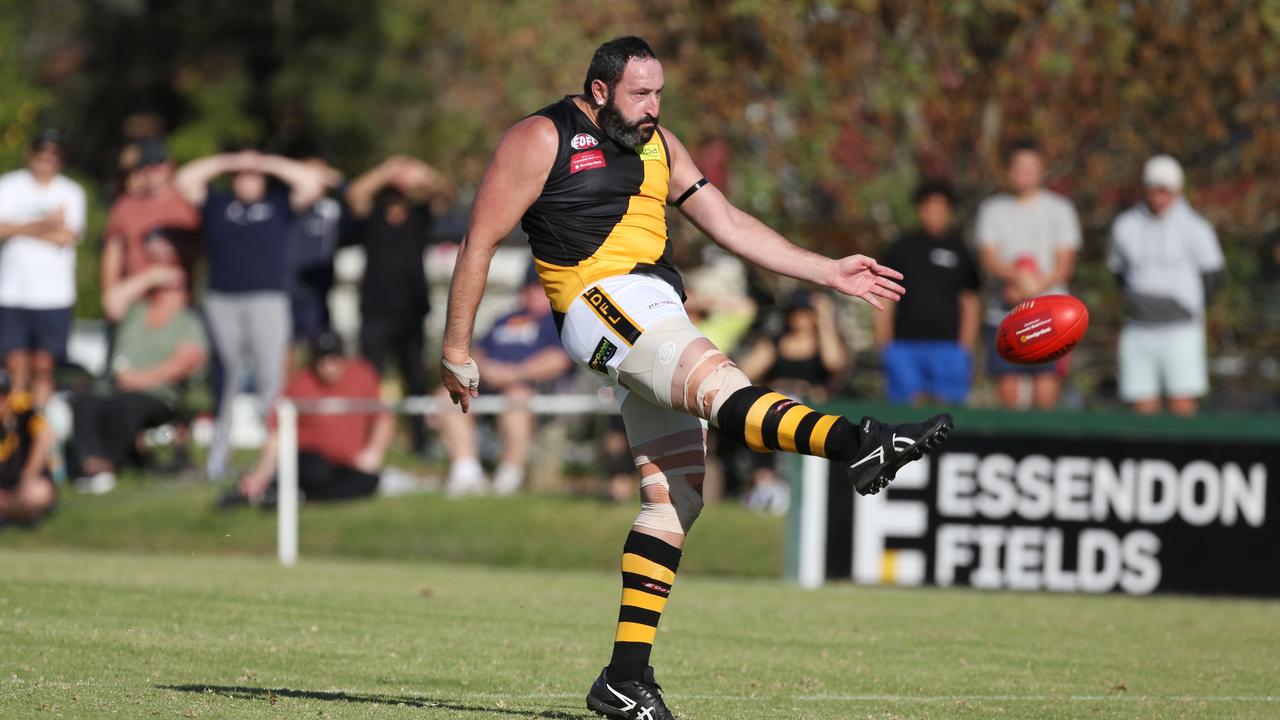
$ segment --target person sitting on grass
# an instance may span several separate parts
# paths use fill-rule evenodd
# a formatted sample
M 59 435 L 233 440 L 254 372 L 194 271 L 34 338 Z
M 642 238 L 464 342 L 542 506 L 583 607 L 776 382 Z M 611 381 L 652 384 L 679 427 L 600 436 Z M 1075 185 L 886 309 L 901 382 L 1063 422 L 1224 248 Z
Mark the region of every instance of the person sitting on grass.
M 14 391 L 7 371 L 0 369 L 0 525 L 14 523 L 32 525 L 50 512 L 56 502 L 56 492 L 48 470 L 48 462 L 54 441 L 52 432 L 42 417 L 34 408 L 31 396 L 26 392 Z
M 186 384 L 204 368 L 209 352 L 204 328 L 198 315 L 190 308 L 187 276 L 174 243 L 163 231 L 150 233 L 145 241 L 146 268 L 113 285 L 103 296 L 105 316 L 117 324 L 111 362 L 111 388 L 108 394 L 85 392 L 72 396 L 73 434 L 69 453 L 80 475 L 75 484 L 79 491 L 98 495 L 112 490 L 116 485 L 115 473 L 135 452 L 139 432 L 175 421 Z
M 300 405 L 297 430 L 299 487 L 306 500 L 313 501 L 353 499 L 373 495 L 379 486 L 379 475 L 395 431 L 395 417 L 389 410 L 375 408 L 379 400 L 379 376 L 368 362 L 344 354 L 341 339 L 331 331 L 322 331 L 313 341 L 310 367 L 296 373 L 289 380 L 283 395 Z M 275 474 L 279 445 L 276 418 L 272 414 L 270 432 L 257 463 L 221 501 L 223 508 L 245 503 L 273 506 L 276 495 Z M 361 401 L 363 408 L 341 413 L 308 413 L 306 402 L 332 398 Z

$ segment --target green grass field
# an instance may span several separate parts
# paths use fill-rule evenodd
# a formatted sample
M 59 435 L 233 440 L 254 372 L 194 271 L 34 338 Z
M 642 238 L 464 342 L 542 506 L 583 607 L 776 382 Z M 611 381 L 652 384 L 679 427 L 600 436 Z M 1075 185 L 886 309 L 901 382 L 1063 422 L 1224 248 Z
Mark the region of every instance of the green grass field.
M 7 548 L 0 555 L 0 717 L 375 718 L 588 718 L 581 697 L 607 657 L 618 591 L 614 574 L 364 560 L 314 560 L 287 571 L 267 559 Z M 691 573 L 679 579 L 661 626 L 655 660 L 671 706 L 685 720 L 777 718 L 1272 718 L 1280 716 L 1280 603 L 1182 598 L 1147 599 L 833 587 L 809 593 L 772 581 L 711 579 Z

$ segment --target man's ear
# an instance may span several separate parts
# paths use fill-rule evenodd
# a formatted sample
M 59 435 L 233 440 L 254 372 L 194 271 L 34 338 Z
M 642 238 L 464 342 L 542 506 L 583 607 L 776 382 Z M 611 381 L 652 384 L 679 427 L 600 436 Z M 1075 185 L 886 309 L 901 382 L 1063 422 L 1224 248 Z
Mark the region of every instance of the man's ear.
M 597 107 L 601 107 L 606 104 L 609 94 L 609 86 L 602 80 L 597 79 L 592 81 L 591 90 L 592 88 L 592 98 L 593 104 Z

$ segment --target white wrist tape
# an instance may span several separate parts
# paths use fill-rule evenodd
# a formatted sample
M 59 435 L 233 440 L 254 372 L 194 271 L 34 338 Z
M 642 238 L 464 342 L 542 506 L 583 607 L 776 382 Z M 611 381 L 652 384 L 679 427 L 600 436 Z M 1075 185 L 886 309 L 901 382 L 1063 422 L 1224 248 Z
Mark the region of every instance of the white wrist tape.
M 442 365 L 446 369 L 465 387 L 469 389 L 477 389 L 479 385 L 480 377 L 478 366 L 473 359 L 469 358 L 465 364 L 458 364 L 452 363 L 447 360 L 442 359 Z

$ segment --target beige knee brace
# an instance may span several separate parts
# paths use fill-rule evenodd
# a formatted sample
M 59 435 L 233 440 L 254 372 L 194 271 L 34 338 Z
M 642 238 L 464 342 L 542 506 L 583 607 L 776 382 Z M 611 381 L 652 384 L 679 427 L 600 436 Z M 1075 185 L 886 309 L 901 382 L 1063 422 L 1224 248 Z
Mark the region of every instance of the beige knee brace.
M 641 487 L 642 501 L 641 510 L 635 522 L 639 526 L 675 533 L 686 533 L 700 513 L 703 503 L 699 490 L 704 472 L 706 437 L 705 423 L 698 418 L 658 406 L 632 393 L 623 403 L 622 412 L 628 438 L 636 463 L 642 474 Z
M 751 384 L 746 375 L 692 325 L 684 315 L 674 315 L 663 319 L 647 329 L 635 343 L 619 367 L 619 379 L 625 387 L 659 406 L 689 413 L 713 423 L 721 404 L 734 392 Z

